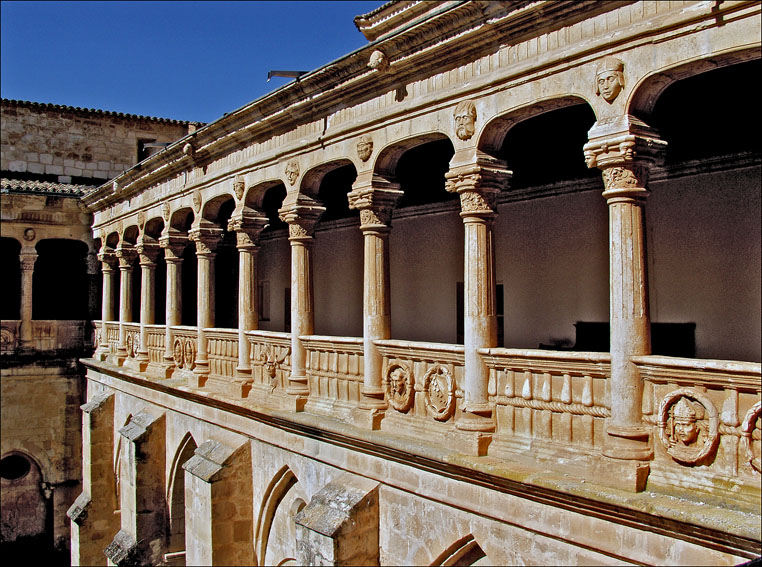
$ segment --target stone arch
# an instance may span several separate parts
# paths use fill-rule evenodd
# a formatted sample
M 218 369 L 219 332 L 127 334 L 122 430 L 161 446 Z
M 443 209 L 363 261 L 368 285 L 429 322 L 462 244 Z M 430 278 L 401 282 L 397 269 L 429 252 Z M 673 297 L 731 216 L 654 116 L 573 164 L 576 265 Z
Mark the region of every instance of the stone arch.
M 166 501 L 168 506 L 167 515 L 169 519 L 169 532 L 167 552 L 171 554 L 184 551 L 186 547 L 185 540 L 185 512 L 186 508 L 185 497 L 185 472 L 182 465 L 193 456 L 198 446 L 192 434 L 188 431 L 179 444 L 175 452 L 170 469 L 169 480 L 167 487 Z
M 462 566 L 475 565 L 480 560 L 486 557 L 486 553 L 477 542 L 472 534 L 468 534 L 452 543 L 431 562 L 431 566 Z
M 165 226 L 165 231 L 169 233 L 178 233 L 187 234 L 195 220 L 195 214 L 191 207 L 184 207 L 172 212 L 166 227 Z
M 0 304 L 0 318 L 3 320 L 20 320 L 21 270 L 19 256 L 21 249 L 21 244 L 17 239 L 4 236 L 0 238 L 0 260 L 4 273 L 4 282 L 3 282 L 4 294 L 3 300 Z
M 477 149 L 493 156 L 499 153 L 510 130 L 517 124 L 544 113 L 563 108 L 580 104 L 586 104 L 593 108 L 586 99 L 578 95 L 568 95 L 536 100 L 526 105 L 501 114 L 490 119 L 477 134 L 478 138 Z M 580 157 L 583 150 L 580 146 Z
M 113 231 L 108 233 L 104 240 L 104 244 L 106 248 L 114 250 L 118 245 L 120 241 L 120 235 L 118 231 Z
M 218 194 L 208 200 L 202 205 L 199 222 L 211 222 L 219 225 L 221 219 L 224 217 L 227 208 L 229 208 L 231 212 L 235 206 L 235 199 L 233 195 L 229 193 L 221 193 L 223 194 Z M 233 208 L 227 203 L 232 200 Z
M 352 166 L 356 170 L 354 162 L 346 158 L 341 158 L 332 161 L 314 166 L 305 172 L 300 185 L 300 193 L 319 199 L 319 193 L 321 184 L 326 175 L 332 171 L 347 166 Z
M 266 194 L 270 189 L 279 185 L 284 185 L 281 179 L 272 179 L 257 183 L 246 188 L 246 189 L 243 199 L 244 206 L 256 210 L 261 210 L 263 206 L 263 201 Z
M 41 544 L 48 543 L 51 534 L 47 533 L 49 528 L 49 517 L 52 512 L 48 501 L 49 495 L 43 494 L 44 477 L 40 466 L 36 458 L 23 450 L 13 450 L 3 455 L 0 464 L 3 504 L 0 508 L 0 533 L 3 542 L 39 540 Z
M 374 173 L 390 180 L 394 180 L 396 176 L 396 171 L 398 163 L 401 157 L 409 150 L 429 142 L 447 139 L 452 143 L 448 135 L 442 132 L 436 131 L 394 141 L 387 145 L 380 150 L 374 164 Z
M 634 85 L 626 105 L 627 112 L 647 121 L 647 117 L 651 114 L 662 93 L 674 82 L 708 71 L 754 60 L 760 59 L 760 51 L 758 46 L 714 55 L 710 57 L 700 56 L 675 65 L 665 66 L 643 77 Z
M 304 504 L 307 499 L 301 488 L 297 477 L 288 465 L 283 465 L 272 478 L 265 491 L 255 529 L 255 565 L 283 564 L 295 559 L 295 541 L 291 537 L 291 550 L 292 556 L 272 557 L 275 553 L 287 551 L 282 541 L 273 542 L 271 537 L 274 527 L 281 527 L 277 530 L 280 540 L 292 535 L 293 532 L 280 524 L 289 519 L 293 522 L 293 518 L 300 509 L 299 500 Z

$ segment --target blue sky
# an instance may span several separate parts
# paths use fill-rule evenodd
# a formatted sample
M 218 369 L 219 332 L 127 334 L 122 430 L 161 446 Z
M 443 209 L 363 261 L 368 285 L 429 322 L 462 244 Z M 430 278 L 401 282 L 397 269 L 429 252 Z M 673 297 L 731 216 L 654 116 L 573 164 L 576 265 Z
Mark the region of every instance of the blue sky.
M 313 70 L 368 43 L 354 25 L 352 17 L 371 11 L 385 2 L 377 1 L 136 2 L 27 2 L 3 1 L 0 6 L 0 90 L 3 98 L 35 101 L 186 120 L 209 122 L 285 84 L 289 79 L 275 78 L 266 83 L 268 70 Z

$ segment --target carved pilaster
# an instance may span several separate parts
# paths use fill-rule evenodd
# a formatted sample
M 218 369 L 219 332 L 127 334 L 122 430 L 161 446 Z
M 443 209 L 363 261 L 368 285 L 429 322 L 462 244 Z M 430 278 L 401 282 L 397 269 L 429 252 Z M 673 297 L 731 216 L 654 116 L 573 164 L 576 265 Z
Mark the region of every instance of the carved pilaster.
M 630 361 L 631 356 L 650 354 L 650 326 L 644 212 L 645 201 L 649 193 L 647 183 L 650 169 L 661 161 L 666 144 L 654 131 L 635 117 L 625 115 L 596 124 L 589 132 L 589 142 L 583 147 L 587 166 L 601 168 L 605 189 L 603 195 L 609 206 L 611 369 L 610 391 L 611 401 L 611 416 L 607 424 L 603 455 L 616 459 L 643 461 L 650 459 L 649 435 L 642 422 L 641 404 L 643 385 L 636 367 Z M 645 478 L 644 474 L 636 474 L 638 491 Z
M 474 155 L 472 163 L 462 163 L 452 166 L 446 174 L 446 190 L 459 194 L 461 203 L 461 217 L 464 223 L 464 357 L 464 397 L 461 416 L 455 425 L 458 429 L 470 431 L 485 432 L 495 430 L 491 407 L 488 401 L 488 387 L 489 371 L 478 352 L 480 348 L 497 347 L 496 278 L 494 234 L 494 220 L 497 214 L 497 198 L 499 193 L 507 188 L 511 175 L 504 163 L 485 155 Z

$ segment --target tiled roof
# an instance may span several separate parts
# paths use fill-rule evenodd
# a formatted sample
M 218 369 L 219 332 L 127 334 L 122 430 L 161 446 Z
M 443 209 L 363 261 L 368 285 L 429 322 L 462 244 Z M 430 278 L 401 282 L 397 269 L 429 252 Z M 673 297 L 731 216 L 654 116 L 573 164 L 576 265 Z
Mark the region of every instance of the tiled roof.
M 192 124 L 198 126 L 205 125 L 201 122 L 185 121 L 156 117 L 137 115 L 96 109 L 92 109 L 46 103 L 8 99 L 2 98 L 2 106 L 12 106 L 32 108 L 43 110 L 66 111 L 80 114 L 97 115 L 124 118 L 134 120 L 139 120 L 169 124 L 186 125 Z
M 15 192 L 22 192 L 51 194 L 81 196 L 95 189 L 97 187 L 84 185 L 78 185 L 54 182 L 31 180 L 9 179 L 3 177 L 0 181 L 0 191 L 4 193 Z

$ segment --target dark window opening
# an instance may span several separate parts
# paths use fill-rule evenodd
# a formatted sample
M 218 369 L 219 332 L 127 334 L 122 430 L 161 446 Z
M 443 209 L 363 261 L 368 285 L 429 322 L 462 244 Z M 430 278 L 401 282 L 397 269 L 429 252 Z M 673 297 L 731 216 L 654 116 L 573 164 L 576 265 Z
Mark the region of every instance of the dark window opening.
M 2 237 L 0 240 L 0 261 L 3 268 L 3 298 L 0 302 L 0 319 L 7 320 L 16 320 L 20 319 L 21 274 L 19 256 L 21 246 L 15 239 Z
M 181 265 L 182 303 L 181 324 L 185 326 L 195 326 L 197 323 L 197 264 L 195 252 L 195 245 L 190 241 L 186 246 L 182 256 L 183 260 Z
M 328 221 L 351 217 L 360 215 L 358 210 L 349 208 L 347 194 L 352 190 L 352 186 L 357 176 L 355 168 L 351 165 L 347 165 L 333 170 L 326 174 L 321 182 L 318 194 L 318 199 L 326 209 L 321 217 L 320 221 Z
M 263 231 L 263 233 L 270 232 L 287 228 L 287 224 L 280 219 L 278 211 L 281 207 L 287 193 L 285 186 L 282 183 L 272 187 L 265 192 L 262 203 L 262 209 L 266 214 L 268 218 L 268 225 Z
M 41 240 L 37 245 L 38 257 L 35 266 L 33 278 L 33 297 L 32 301 L 33 319 L 38 320 L 88 320 L 88 301 L 89 285 L 86 262 L 87 246 L 84 242 L 64 239 Z
M 396 177 L 404 194 L 398 202 L 397 208 L 454 200 L 458 199 L 457 194 L 446 191 L 445 186 L 445 174 L 449 169 L 449 163 L 454 153 L 454 149 L 449 139 L 443 139 L 430 142 L 417 146 L 405 152 L 398 162 L 396 170 Z

